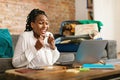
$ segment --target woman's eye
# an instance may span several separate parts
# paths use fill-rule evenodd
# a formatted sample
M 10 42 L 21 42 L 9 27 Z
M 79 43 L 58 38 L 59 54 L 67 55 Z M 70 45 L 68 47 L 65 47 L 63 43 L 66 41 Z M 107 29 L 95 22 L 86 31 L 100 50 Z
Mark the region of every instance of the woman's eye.
M 49 23 L 47 22 L 39 22 L 39 24 L 40 24 L 43 25 L 41 24 L 49 25 Z
M 46 25 L 49 25 L 48 21 L 47 23 L 46 21 Z
M 41 22 L 39 22 L 39 24 L 44 24 Z

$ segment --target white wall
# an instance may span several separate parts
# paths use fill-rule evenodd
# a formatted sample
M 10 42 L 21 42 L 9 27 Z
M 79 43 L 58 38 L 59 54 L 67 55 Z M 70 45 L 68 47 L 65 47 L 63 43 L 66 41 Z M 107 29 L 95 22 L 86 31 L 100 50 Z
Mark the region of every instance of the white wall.
M 119 38 L 120 30 L 120 18 L 119 13 L 120 15 L 120 8 L 119 10 L 120 6 L 120 0 L 94 0 L 93 4 L 94 6 L 93 5 L 94 13 L 94 20 L 98 20 L 102 22 L 103 24 L 103 26 L 101 30 L 101 34 L 103 38 L 103 39 L 112 40 L 116 40 L 117 42 L 117 52 L 120 52 L 120 36 Z M 76 9 L 76 20 L 88 19 L 87 18 L 87 10 L 85 6 L 86 6 L 86 0 L 76 0 L 76 4 L 75 2 L 76 6 L 75 5 Z M 85 9 L 80 9 L 83 8 Z
M 119 38 L 120 30 L 119 32 L 120 28 L 120 16 L 119 18 L 120 11 L 119 6 L 120 8 L 120 0 L 94 0 L 94 18 L 95 20 L 99 20 L 103 22 L 104 25 L 102 29 L 101 33 L 104 39 L 116 40 L 117 42 L 117 52 L 120 52 L 120 36 Z
M 114 5 L 114 14 L 115 12 L 114 19 L 114 23 L 115 21 L 114 28 L 115 26 L 114 34 L 115 38 L 117 41 L 118 48 L 117 46 L 117 49 L 119 53 L 120 51 L 120 35 L 119 37 L 120 31 L 120 0 L 114 0 L 115 4 Z
M 113 16 L 114 14 L 112 13 L 114 13 L 113 9 L 114 11 L 113 2 L 111 2 L 115 0 L 98 0 L 94 0 L 94 18 L 95 20 L 99 20 L 102 21 L 104 26 L 103 27 L 101 31 L 102 37 L 105 39 L 114 39 L 114 26 L 113 28 L 114 24 L 114 17 Z

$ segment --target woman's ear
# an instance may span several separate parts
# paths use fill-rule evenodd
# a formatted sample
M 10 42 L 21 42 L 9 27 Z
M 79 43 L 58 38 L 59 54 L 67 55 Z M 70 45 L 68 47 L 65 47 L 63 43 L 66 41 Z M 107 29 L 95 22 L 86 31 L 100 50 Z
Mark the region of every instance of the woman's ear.
M 33 29 L 34 25 L 34 24 L 35 23 L 31 22 L 31 26 Z

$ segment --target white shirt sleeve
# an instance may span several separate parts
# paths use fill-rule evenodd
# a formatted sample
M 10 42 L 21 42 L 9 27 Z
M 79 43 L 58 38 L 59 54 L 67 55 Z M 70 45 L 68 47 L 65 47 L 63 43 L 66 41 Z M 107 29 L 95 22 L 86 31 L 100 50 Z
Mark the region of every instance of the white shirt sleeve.
M 57 51 L 57 47 L 55 50 L 51 50 L 53 57 L 53 61 L 52 59 L 53 63 L 53 64 L 57 61 L 60 56 L 60 54 L 58 50 Z
M 50 51 L 52 54 L 52 65 L 57 61 L 60 56 L 60 52 L 56 49 L 58 48 L 56 46 L 55 50 L 50 49 Z M 50 33 L 52 37 L 54 37 L 53 34 L 49 32 L 47 35 L 48 37 L 49 35 Z M 44 42 L 46 43 L 48 42 Z M 47 45 L 48 45 L 49 44 L 47 44 Z
M 26 42 L 23 36 L 21 34 L 16 45 L 14 55 L 12 61 L 13 66 L 16 67 L 22 67 L 28 65 L 31 60 L 37 55 L 37 51 L 34 46 L 29 48 L 29 49 L 26 48 L 27 46 Z

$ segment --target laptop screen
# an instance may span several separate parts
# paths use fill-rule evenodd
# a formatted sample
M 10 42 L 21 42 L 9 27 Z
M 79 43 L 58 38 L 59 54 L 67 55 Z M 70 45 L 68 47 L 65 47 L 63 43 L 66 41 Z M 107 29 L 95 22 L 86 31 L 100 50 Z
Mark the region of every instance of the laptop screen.
M 107 40 L 84 40 L 86 41 L 82 41 L 81 44 L 80 44 L 75 56 L 75 61 L 76 61 L 82 64 L 85 63 L 95 63 L 99 61 L 102 57 L 104 53 L 107 42 Z

